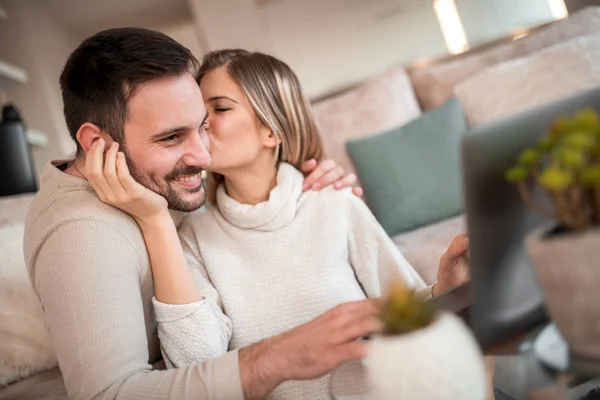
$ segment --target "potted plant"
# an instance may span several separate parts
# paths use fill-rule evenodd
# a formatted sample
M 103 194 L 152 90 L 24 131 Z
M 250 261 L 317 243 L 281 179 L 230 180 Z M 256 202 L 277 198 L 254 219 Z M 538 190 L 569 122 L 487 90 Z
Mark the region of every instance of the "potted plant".
M 486 398 L 486 376 L 483 357 L 475 340 L 470 331 L 458 317 L 450 313 L 436 311 L 425 300 L 421 299 L 401 282 L 395 282 L 390 288 L 383 304 L 382 319 L 384 326 L 383 334 L 372 339 L 368 357 L 364 360 L 373 397 L 376 400 L 417 399 L 440 400 L 444 399 L 479 400 Z
M 600 124 L 598 114 L 589 108 L 571 116 L 558 119 L 537 145 L 522 152 L 515 166 L 506 172 L 506 178 L 515 184 L 523 200 L 532 208 L 552 221 L 551 227 L 532 232 L 526 239 L 525 245 L 532 262 L 545 298 L 548 312 L 571 347 L 572 353 L 600 358 Z M 535 185 L 541 187 L 551 201 L 543 203 L 536 201 L 531 194 Z

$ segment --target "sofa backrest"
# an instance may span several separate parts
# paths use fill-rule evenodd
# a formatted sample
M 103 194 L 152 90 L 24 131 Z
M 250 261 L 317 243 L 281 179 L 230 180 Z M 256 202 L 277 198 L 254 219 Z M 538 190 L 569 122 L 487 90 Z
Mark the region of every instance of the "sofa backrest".
M 455 92 L 461 103 L 470 126 L 475 126 L 503 118 L 539 106 L 600 86 L 600 33 L 588 36 L 580 36 L 545 49 L 531 55 L 494 66 L 455 86 Z
M 556 22 L 519 40 L 499 45 L 480 52 L 476 52 L 458 57 L 420 69 L 414 69 L 411 73 L 411 81 L 423 112 L 437 107 L 453 96 L 454 87 L 461 82 L 486 69 L 502 62 L 517 59 L 578 36 L 594 34 L 600 30 L 600 7 L 594 6 L 582 10 L 565 19 Z

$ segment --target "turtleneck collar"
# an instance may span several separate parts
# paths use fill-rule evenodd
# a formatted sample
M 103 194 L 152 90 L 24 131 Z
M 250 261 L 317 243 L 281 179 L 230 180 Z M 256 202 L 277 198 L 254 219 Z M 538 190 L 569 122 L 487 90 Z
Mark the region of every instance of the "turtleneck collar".
M 254 205 L 241 204 L 228 195 L 223 184 L 218 187 L 217 196 L 218 210 L 226 221 L 239 228 L 266 231 L 274 231 L 287 225 L 295 218 L 298 201 L 302 193 L 302 186 L 304 178 L 302 173 L 289 164 L 282 162 L 279 166 L 276 181 L 276 186 L 271 190 L 267 201 Z

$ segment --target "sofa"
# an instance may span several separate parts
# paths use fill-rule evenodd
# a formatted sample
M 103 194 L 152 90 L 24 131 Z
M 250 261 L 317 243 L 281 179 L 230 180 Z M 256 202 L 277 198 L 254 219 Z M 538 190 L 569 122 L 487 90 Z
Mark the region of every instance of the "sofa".
M 594 6 L 583 9 L 567 18 L 547 25 L 522 38 L 500 41 L 492 47 L 487 46 L 422 67 L 393 67 L 354 86 L 344 92 L 320 99 L 312 104 L 314 115 L 323 139 L 326 155 L 350 172 L 356 172 L 365 192 L 365 199 L 402 252 L 428 283 L 434 280 L 437 261 L 453 237 L 465 229 L 465 223 L 460 204 L 429 220 L 421 218 L 421 223 L 405 224 L 404 229 L 387 229 L 386 217 L 391 213 L 381 212 L 375 203 L 380 192 L 392 197 L 394 190 L 380 186 L 371 188 L 363 176 L 375 164 L 385 165 L 389 158 L 396 157 L 398 152 L 407 158 L 411 155 L 394 148 L 378 159 L 361 150 L 378 146 L 368 143 L 386 135 L 401 134 L 402 128 L 419 123 L 453 99 L 460 101 L 467 129 L 483 124 L 490 123 L 600 85 L 600 7 Z M 413 164 L 404 164 L 408 169 L 418 168 L 419 159 Z M 381 174 L 393 175 L 400 172 L 382 169 Z M 421 149 L 411 147 L 410 152 L 418 153 Z M 428 151 L 423 151 L 418 157 L 424 157 Z M 417 142 L 406 140 L 407 145 Z M 454 147 L 456 143 L 443 143 Z M 462 195 L 458 190 L 453 195 Z
M 600 52 L 596 43 L 600 43 L 600 7 L 591 7 L 536 31 L 522 39 L 506 41 L 420 68 L 395 67 L 372 77 L 346 91 L 313 103 L 314 118 L 322 133 L 326 154 L 349 172 L 356 171 L 365 189 L 365 200 L 403 254 L 429 284 L 435 280 L 438 261 L 454 236 L 465 231 L 465 220 L 462 211 L 458 158 L 460 137 L 470 127 L 504 118 L 562 97 L 600 85 Z M 67 396 L 43 319 L 42 310 L 28 284 L 21 247 L 15 243 L 21 240 L 25 216 L 33 194 L 0 198 L 0 234 L 12 240 L 0 240 L 0 375 L 8 370 L 13 378 L 0 381 L 0 400 L 34 399 L 61 400 Z M 515 398 L 521 398 L 525 386 L 524 367 L 517 358 L 507 358 L 496 364 L 496 385 Z M 25 318 L 35 319 L 36 338 L 31 338 L 26 325 L 18 326 Z M 370 149 L 380 149 L 386 157 L 374 156 Z M 409 180 L 413 186 L 408 191 L 402 188 Z M 27 354 L 26 358 L 18 358 L 15 354 Z M 387 143 L 400 143 L 396 148 Z M 431 176 L 432 167 L 437 175 Z
M 348 171 L 355 171 L 364 189 L 366 202 L 404 256 L 429 284 L 435 280 L 438 261 L 454 236 L 467 231 L 462 206 L 462 189 L 460 185 L 460 136 L 473 127 L 510 118 L 521 112 L 600 86 L 600 6 L 586 8 L 564 19 L 534 30 L 523 38 L 511 38 L 421 67 L 393 67 L 343 92 L 321 98 L 313 104 L 313 111 L 324 142 L 325 153 Z M 496 357 L 495 386 L 515 399 L 523 398 L 526 383 L 524 359 L 516 356 Z M 460 132 L 462 126 L 446 114 L 453 100 L 459 101 L 464 119 L 464 132 Z M 577 396 L 577 390 L 573 390 L 570 396 Z M 444 153 L 455 153 L 453 158 Z

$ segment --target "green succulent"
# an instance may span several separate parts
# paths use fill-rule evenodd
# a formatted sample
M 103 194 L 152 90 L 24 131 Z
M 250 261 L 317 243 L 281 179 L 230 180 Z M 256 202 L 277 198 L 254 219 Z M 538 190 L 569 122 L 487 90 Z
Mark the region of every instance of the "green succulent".
M 588 108 L 583 110 L 579 112 L 575 115 L 575 120 L 579 127 L 588 130 L 593 131 L 598 129 L 599 123 L 599 117 L 597 113 L 592 109 Z
M 541 153 L 546 153 L 550 151 L 553 147 L 556 141 L 553 138 L 549 137 L 543 137 L 539 142 L 536 147 L 536 150 Z
M 593 165 L 582 171 L 582 175 L 581 180 L 584 187 L 589 188 L 600 187 L 600 165 Z
M 566 117 L 558 118 L 551 128 L 550 135 L 551 138 L 555 139 L 561 136 L 572 129 L 574 125 L 571 119 Z
M 528 205 L 547 217 L 556 220 L 565 227 L 576 230 L 582 230 L 591 225 L 600 226 L 600 116 L 592 109 L 584 109 L 571 116 L 563 116 L 553 123 L 548 134 L 534 146 L 521 152 L 514 166 L 505 172 L 505 178 L 508 182 L 519 184 L 519 193 Z M 539 185 L 551 194 L 553 207 L 549 208 L 546 204 L 538 203 L 531 192 L 531 183 Z
M 537 150 L 533 149 L 527 149 L 520 154 L 519 158 L 519 162 L 524 165 L 526 166 L 530 166 L 535 164 L 538 160 L 540 156 L 539 152 Z
M 512 183 L 515 183 L 524 181 L 529 175 L 529 171 L 525 168 L 521 166 L 515 166 L 506 172 L 505 176 L 506 180 Z
M 571 173 L 562 169 L 558 167 L 548 167 L 540 176 L 539 181 L 540 185 L 548 190 L 553 191 L 561 191 L 566 189 L 573 182 L 573 178 Z
M 435 315 L 435 310 L 425 301 L 417 297 L 416 292 L 410 289 L 400 280 L 391 284 L 388 289 L 388 293 L 384 301 L 382 309 L 381 318 L 384 325 L 384 334 L 389 335 L 405 334 L 428 326 L 432 321 Z
M 585 156 L 583 151 L 577 149 L 571 148 L 562 148 L 556 151 L 556 156 L 561 165 L 568 169 L 578 169 L 584 166 L 585 162 Z
M 563 142 L 565 146 L 580 150 L 586 150 L 590 148 L 594 145 L 594 138 L 590 133 L 582 131 L 576 131 L 569 134 L 564 138 Z

